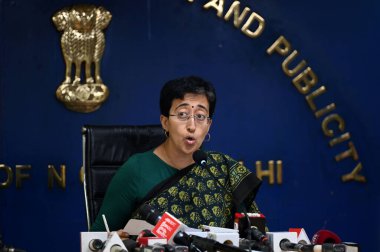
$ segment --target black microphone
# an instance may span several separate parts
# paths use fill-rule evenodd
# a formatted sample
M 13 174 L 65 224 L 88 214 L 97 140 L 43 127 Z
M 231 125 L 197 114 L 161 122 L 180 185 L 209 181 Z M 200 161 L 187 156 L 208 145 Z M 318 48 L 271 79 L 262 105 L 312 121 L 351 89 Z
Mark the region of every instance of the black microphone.
M 202 252 L 206 250 L 210 252 L 217 249 L 222 250 L 226 252 L 246 252 L 245 250 L 238 247 L 222 244 L 214 240 L 208 238 L 204 238 L 194 235 L 190 235 L 180 230 L 173 235 L 173 242 L 176 244 L 188 246 L 191 252 Z M 161 220 L 161 216 L 156 216 L 157 212 L 152 209 L 149 205 L 140 207 L 140 212 L 141 216 L 147 220 L 156 220 L 156 222 L 148 222 L 153 225 L 154 225 Z M 144 212 L 152 215 L 148 219 Z
M 136 241 L 138 242 L 140 238 L 147 237 L 155 237 L 155 236 L 152 232 L 151 230 L 145 229 L 141 231 L 137 236 Z
M 175 252 L 175 250 L 174 246 L 170 245 L 171 244 L 156 243 L 153 245 L 157 245 L 163 247 L 165 252 Z
M 165 252 L 188 252 L 189 250 L 188 246 L 180 245 L 174 245 L 158 243 L 153 244 L 156 245 L 160 246 L 164 248 Z
M 153 245 L 147 245 L 140 247 L 139 251 L 142 252 L 165 252 L 165 248 L 159 245 L 155 244 Z
M 334 252 L 355 251 L 359 251 L 359 244 L 355 243 L 346 242 L 342 242 L 341 238 L 335 233 L 329 230 L 319 230 L 312 238 L 312 244 L 314 244 L 314 251 L 321 252 L 319 251 L 326 252 Z
M 270 246 L 263 245 L 261 242 L 254 240 L 249 240 L 245 238 L 241 238 L 239 241 L 239 248 L 241 248 L 247 250 L 254 249 L 252 250 L 267 252 L 272 252 L 272 250 Z
M 195 163 L 206 169 L 207 169 L 208 172 L 220 186 L 224 192 L 224 193 L 228 194 L 232 194 L 232 192 L 229 192 L 221 183 L 213 174 L 207 164 L 207 153 L 201 150 L 196 150 L 193 154 L 192 156 Z M 234 202 L 235 204 L 235 201 Z
M 123 249 L 120 245 L 116 244 L 114 245 L 110 248 L 110 252 L 128 252 L 127 250 Z
M 92 251 L 99 251 L 104 248 L 104 242 L 102 240 L 98 239 L 94 239 L 90 240 L 90 241 L 88 245 L 88 248 Z
M 196 235 L 192 236 L 192 243 L 198 247 L 202 248 L 205 251 L 215 251 L 234 252 L 246 252 L 246 250 L 238 247 L 224 244 L 221 243 L 211 239 L 198 236 L 194 236 Z
M 314 245 L 314 251 L 329 252 L 345 252 L 346 250 L 346 246 L 344 244 L 340 244 L 324 243 L 326 244 L 318 245 Z M 321 246 L 321 248 L 317 248 L 320 246 Z
M 189 250 L 188 246 L 182 245 L 174 245 L 166 244 L 156 243 L 153 245 L 157 245 L 163 247 L 165 250 L 165 252 L 188 252 Z
M 137 246 L 137 242 L 132 239 L 125 239 L 127 240 L 123 240 L 123 243 L 127 250 L 127 251 L 131 252 L 134 251 Z
M 254 238 L 255 239 L 262 243 L 263 244 L 267 246 L 270 246 L 269 240 L 267 236 L 262 233 L 256 226 L 254 226 L 250 228 L 251 233 Z
M 195 164 L 201 165 L 199 166 L 206 167 L 207 165 L 207 153 L 205 153 L 205 152 L 201 150 L 198 150 L 194 152 L 192 156 L 194 161 L 197 163 Z
M 288 239 L 285 239 L 281 240 L 279 245 L 281 249 L 281 250 L 286 251 L 290 251 L 307 252 L 313 252 L 314 250 L 314 245 L 307 245 L 303 244 L 295 243 L 290 242 Z
M 193 244 L 192 239 L 193 238 L 186 233 L 181 231 L 174 236 L 173 241 L 177 244 L 186 246 L 189 248 L 190 252 L 203 252 L 203 250 L 202 250 Z
M 178 243 L 173 240 L 181 231 L 181 227 L 185 225 L 173 216 L 168 213 L 164 213 L 162 216 L 155 210 L 151 208 L 151 206 L 145 204 L 140 207 L 139 212 L 142 218 L 146 220 L 149 223 L 155 226 L 152 230 L 152 233 L 160 237 L 166 238 L 169 244 L 173 242 Z M 157 233 L 159 230 L 163 235 Z M 183 243 L 179 245 L 184 245 Z
M 158 213 L 158 212 L 146 204 L 145 204 L 140 207 L 139 212 L 142 218 L 146 220 L 149 224 L 156 225 L 162 217 Z M 175 244 L 182 245 L 189 247 L 190 251 L 193 252 L 202 252 L 201 250 L 192 244 L 192 240 L 190 236 L 184 232 L 183 231 L 179 231 L 173 236 L 173 241 Z
M 230 252 L 246 252 L 246 250 L 238 247 L 229 245 L 223 244 L 212 239 L 202 237 L 194 235 L 189 236 L 187 233 L 181 231 L 176 234 L 176 235 L 174 239 L 174 242 L 178 244 L 184 245 L 189 247 L 190 251 L 198 252 L 202 252 L 206 251 L 211 252 L 219 251 Z
M 158 223 L 162 216 L 156 210 L 152 208 L 147 204 L 143 204 L 140 208 L 139 211 L 140 215 L 150 224 L 155 225 Z

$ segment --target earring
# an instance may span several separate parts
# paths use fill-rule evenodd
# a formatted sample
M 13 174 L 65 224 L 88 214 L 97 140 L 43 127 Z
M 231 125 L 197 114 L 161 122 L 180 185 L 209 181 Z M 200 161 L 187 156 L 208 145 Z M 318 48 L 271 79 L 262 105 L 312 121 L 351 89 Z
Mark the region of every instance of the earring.
M 207 133 L 208 138 L 206 139 L 205 137 L 204 142 L 209 142 L 211 140 L 211 136 L 210 133 Z
M 169 132 L 164 129 L 163 130 L 166 137 L 167 139 L 169 136 Z

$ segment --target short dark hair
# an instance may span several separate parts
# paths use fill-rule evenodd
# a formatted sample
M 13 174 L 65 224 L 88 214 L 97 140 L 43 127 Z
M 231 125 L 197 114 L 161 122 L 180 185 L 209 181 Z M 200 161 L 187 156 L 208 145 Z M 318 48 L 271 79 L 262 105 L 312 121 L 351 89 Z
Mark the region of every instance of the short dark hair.
M 216 96 L 215 89 L 211 83 L 199 77 L 195 76 L 190 76 L 188 77 L 183 77 L 166 82 L 161 90 L 160 97 L 160 110 L 162 115 L 168 117 L 171 106 L 174 99 L 183 99 L 186 94 L 192 94 L 205 95 L 208 101 L 209 105 L 209 117 L 212 118 L 215 108 L 216 100 Z

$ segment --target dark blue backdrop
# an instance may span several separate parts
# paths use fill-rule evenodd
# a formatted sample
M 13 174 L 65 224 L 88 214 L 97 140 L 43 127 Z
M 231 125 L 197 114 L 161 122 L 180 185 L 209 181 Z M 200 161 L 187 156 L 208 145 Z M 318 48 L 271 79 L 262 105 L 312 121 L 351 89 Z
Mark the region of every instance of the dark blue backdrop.
M 380 176 L 379 161 L 375 158 L 379 153 L 379 118 L 376 114 L 379 107 L 379 86 L 378 75 L 379 3 L 374 1 L 281 1 L 261 0 L 241 1 L 241 8 L 248 6 L 265 18 L 266 26 L 263 34 L 254 40 L 246 36 L 230 22 L 217 17 L 214 9 L 205 10 L 201 7 L 208 1 L 165 0 L 125 1 L 81 1 L 104 6 L 114 16 L 106 32 L 106 48 L 102 62 L 102 76 L 111 93 L 105 104 L 96 113 L 84 114 L 68 111 L 55 97 L 55 91 L 64 78 L 64 65 L 59 43 L 60 37 L 50 18 L 59 9 L 80 2 L 74 1 L 6 0 L 0 2 L 0 163 L 9 166 L 15 171 L 16 165 L 31 165 L 30 179 L 24 180 L 21 189 L 16 189 L 15 179 L 9 188 L 0 189 L 0 230 L 6 243 L 31 251 L 48 250 L 59 251 L 79 251 L 79 231 L 86 231 L 86 224 L 83 191 L 78 174 L 82 163 L 81 127 L 85 124 L 143 124 L 159 122 L 158 93 L 164 81 L 180 76 L 194 74 L 202 76 L 215 84 L 218 95 L 216 112 L 211 131 L 212 139 L 207 148 L 222 151 L 237 159 L 243 160 L 250 169 L 255 170 L 255 161 L 262 160 L 265 169 L 268 160 L 283 160 L 283 184 L 269 185 L 266 178 L 257 199 L 272 231 L 283 231 L 291 227 L 304 227 L 309 236 L 321 229 L 333 229 L 343 240 L 359 242 L 364 251 L 376 251 L 380 235 L 379 202 L 379 187 L 375 180 Z M 347 144 L 331 148 L 321 129 L 322 118 L 316 119 L 304 99 L 281 69 L 282 58 L 277 55 L 268 55 L 265 51 L 279 35 L 284 35 L 299 53 L 298 60 L 305 59 L 319 77 L 319 85 L 325 85 L 328 91 L 320 101 L 324 106 L 333 101 L 337 106 L 336 112 L 343 117 L 359 155 L 368 183 L 342 182 L 341 176 L 351 171 L 357 163 L 352 160 L 335 161 L 334 156 L 347 148 Z M 47 167 L 52 164 L 58 169 L 61 164 L 66 164 L 67 187 L 63 190 L 56 186 L 52 190 L 47 187 Z M 0 171 L 0 183 L 5 181 L 5 173 Z M 232 2 L 225 1 L 225 12 Z

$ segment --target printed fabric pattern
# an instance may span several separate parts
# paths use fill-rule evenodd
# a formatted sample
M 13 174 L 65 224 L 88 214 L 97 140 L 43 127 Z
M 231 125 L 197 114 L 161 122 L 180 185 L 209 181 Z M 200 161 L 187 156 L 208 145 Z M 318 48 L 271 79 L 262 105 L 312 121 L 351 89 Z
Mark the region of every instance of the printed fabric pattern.
M 253 199 L 255 195 L 255 188 L 250 188 L 248 192 L 239 192 L 239 186 L 251 173 L 248 169 L 238 162 L 226 155 L 215 152 L 208 152 L 207 169 L 197 165 L 192 166 L 186 174 L 179 178 L 176 182 L 156 193 L 154 197 L 141 203 L 147 204 L 160 213 L 168 212 L 190 227 L 199 228 L 203 225 L 222 227 L 232 227 L 233 219 L 233 215 L 236 209 L 236 201 L 232 195 L 248 195 L 243 199 L 250 212 L 259 212 L 259 211 Z M 143 219 L 140 215 L 138 209 L 132 214 L 132 218 Z

